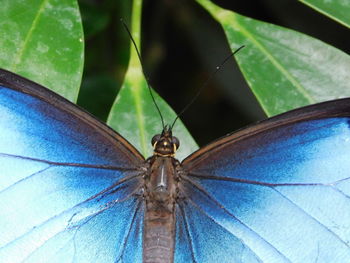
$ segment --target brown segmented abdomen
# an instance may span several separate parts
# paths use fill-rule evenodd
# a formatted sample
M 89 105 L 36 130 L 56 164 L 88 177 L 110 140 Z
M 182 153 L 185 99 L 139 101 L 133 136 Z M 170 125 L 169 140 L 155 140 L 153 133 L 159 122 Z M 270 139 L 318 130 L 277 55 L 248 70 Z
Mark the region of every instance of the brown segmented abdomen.
M 150 211 L 146 213 L 144 221 L 144 228 L 143 261 L 145 263 L 172 263 L 174 256 L 175 224 L 174 213 L 170 213 L 166 211 Z
M 177 190 L 177 183 L 176 166 L 178 162 L 173 157 L 166 157 L 154 156 L 149 160 L 150 168 L 145 177 L 144 190 L 144 194 L 146 205 L 144 220 L 143 239 L 143 263 L 174 263 L 175 230 L 175 205 Z

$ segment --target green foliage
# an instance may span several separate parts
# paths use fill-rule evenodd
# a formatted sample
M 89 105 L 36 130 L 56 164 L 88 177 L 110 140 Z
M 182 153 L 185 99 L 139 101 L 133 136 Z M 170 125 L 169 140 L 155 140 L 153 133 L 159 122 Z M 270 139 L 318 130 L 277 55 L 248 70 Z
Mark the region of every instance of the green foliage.
M 155 107 L 150 95 L 135 48 L 131 46 L 131 54 L 128 68 L 123 85 L 112 107 L 107 123 L 113 128 L 124 136 L 146 157 L 152 155 L 151 138 L 162 131 L 160 116 Z M 177 158 L 182 159 L 195 150 L 197 146 L 189 133 L 180 120 L 174 128 L 174 133 L 181 138 L 181 146 L 177 154 Z M 134 0 L 133 5 L 133 13 L 131 25 L 133 29 L 131 33 L 138 47 L 140 42 L 141 1 L 142 0 Z M 171 109 L 167 103 L 163 100 L 153 91 L 155 98 L 166 124 L 171 124 L 176 116 L 175 112 Z
M 0 66 L 10 71 L 17 73 L 43 85 L 51 89 L 72 101 L 76 101 L 78 95 L 83 67 L 84 55 L 83 57 L 84 46 L 84 42 L 81 19 L 78 6 L 75 0 L 35 0 L 31 1 L 11 0 L 1 0 L 0 17 L 1 17 L 0 30 Z
M 301 2 L 313 8 L 317 11 L 328 16 L 338 22 L 349 28 L 350 28 L 350 1 L 344 0 L 298 0 Z
M 350 57 L 339 50 L 316 39 L 292 30 L 245 17 L 218 7 L 206 0 L 198 0 L 224 28 L 230 46 L 234 49 L 242 45 L 247 46 L 236 57 L 237 61 L 246 80 L 261 105 L 268 116 L 272 116 L 296 108 L 315 103 L 342 97 L 350 97 L 349 81 Z

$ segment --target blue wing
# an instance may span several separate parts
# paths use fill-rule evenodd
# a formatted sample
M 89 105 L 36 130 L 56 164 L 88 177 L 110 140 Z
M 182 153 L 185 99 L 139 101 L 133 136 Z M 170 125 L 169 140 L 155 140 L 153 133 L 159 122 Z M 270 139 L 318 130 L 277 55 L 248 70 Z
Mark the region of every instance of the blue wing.
M 0 263 L 29 262 L 140 262 L 142 253 L 141 249 L 142 237 L 141 225 L 143 214 L 143 206 L 135 196 L 140 184 L 139 176 L 143 161 L 142 156 L 120 136 L 69 102 L 40 86 L 11 73 L 1 70 L 0 75 L 0 227 Z
M 184 174 L 182 178 L 181 191 L 185 197 L 180 204 L 178 240 L 185 239 L 189 242 L 187 257 L 189 262 L 343 262 L 350 262 L 350 103 L 350 99 L 345 99 L 321 104 L 288 113 L 223 138 L 201 149 L 183 161 Z M 176 254 L 179 259 L 186 248 L 179 246 Z

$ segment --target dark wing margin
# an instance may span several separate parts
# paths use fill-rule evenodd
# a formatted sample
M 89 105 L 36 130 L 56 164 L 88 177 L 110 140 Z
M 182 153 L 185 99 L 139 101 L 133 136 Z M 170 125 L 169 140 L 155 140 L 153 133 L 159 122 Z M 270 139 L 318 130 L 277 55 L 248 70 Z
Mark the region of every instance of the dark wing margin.
M 119 148 L 130 161 L 138 164 L 145 159 L 129 142 L 116 132 L 81 108 L 46 88 L 36 83 L 4 69 L 0 69 L 0 85 L 29 95 L 47 103 L 58 109 L 71 115 L 79 119 L 100 134 L 104 136 L 107 141 L 108 139 L 108 144 L 115 145 L 116 148 Z
M 298 122 L 311 120 L 324 118 L 339 117 L 350 117 L 350 99 L 348 98 L 324 102 L 300 108 L 280 114 L 244 128 L 224 136 L 201 148 L 187 157 L 187 158 L 182 161 L 182 165 L 185 167 L 189 166 L 194 167 L 196 162 L 200 162 L 202 158 L 206 158 L 206 155 L 216 151 L 220 151 L 221 147 L 225 147 L 226 144 L 234 143 L 245 138 L 265 131 L 272 130 L 278 127 L 291 124 Z

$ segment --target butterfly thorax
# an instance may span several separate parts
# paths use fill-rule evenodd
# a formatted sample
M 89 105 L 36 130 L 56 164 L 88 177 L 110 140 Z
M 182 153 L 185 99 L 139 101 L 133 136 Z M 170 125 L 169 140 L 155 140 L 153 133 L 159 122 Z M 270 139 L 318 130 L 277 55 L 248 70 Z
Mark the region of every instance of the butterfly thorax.
M 149 168 L 145 177 L 144 188 L 146 204 L 148 210 L 154 210 L 165 209 L 172 213 L 173 209 L 173 205 L 175 201 L 177 189 L 177 181 L 176 168 L 180 163 L 173 157 L 179 145 L 178 139 L 172 135 L 171 129 L 166 126 L 160 134 L 155 135 L 152 139 L 152 143 L 154 150 L 154 155 L 147 160 Z
M 154 210 L 165 209 L 170 212 L 174 211 L 173 210 L 173 205 L 175 201 L 177 190 L 177 179 L 175 166 L 176 168 L 178 161 L 172 157 L 154 156 L 149 160 L 150 167 L 148 173 L 145 177 L 144 189 L 145 191 L 145 198 L 147 210 Z
M 155 154 L 147 160 L 149 168 L 144 177 L 144 197 L 146 208 L 144 220 L 143 251 L 143 262 L 154 262 L 169 263 L 173 262 L 173 258 L 175 238 L 175 205 L 177 197 L 178 187 L 178 181 L 177 170 L 179 163 L 173 156 L 179 145 L 177 139 L 171 135 L 171 131 L 165 129 L 161 134 L 153 137 L 152 142 Z

